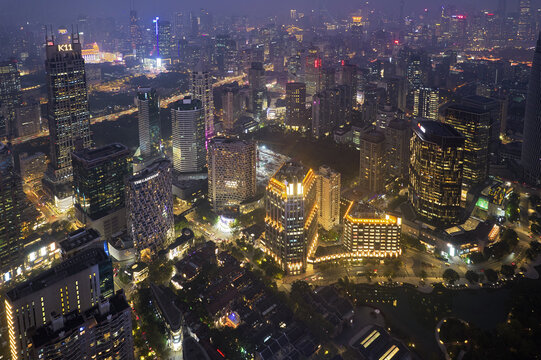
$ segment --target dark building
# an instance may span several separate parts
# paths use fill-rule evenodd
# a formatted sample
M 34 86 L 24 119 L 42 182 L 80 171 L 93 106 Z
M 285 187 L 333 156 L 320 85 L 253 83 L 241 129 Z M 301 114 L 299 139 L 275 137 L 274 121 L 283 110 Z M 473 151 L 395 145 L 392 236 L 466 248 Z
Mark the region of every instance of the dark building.
M 43 359 L 53 360 L 70 359 L 94 359 L 98 360 L 115 359 L 129 360 L 134 359 L 134 347 L 132 333 L 131 309 L 122 290 L 109 298 L 100 299 L 96 305 L 83 312 L 76 310 L 64 315 L 60 314 L 53 314 L 47 324 L 36 329 L 29 329 L 29 335 L 32 340 L 31 360 Z
M 306 86 L 304 83 L 294 82 L 286 83 L 286 108 L 285 125 L 290 128 L 302 128 L 307 126 L 306 111 Z
M 250 109 L 254 114 L 257 121 L 262 117 L 263 113 L 263 104 L 265 99 L 266 93 L 265 75 L 265 71 L 262 62 L 252 62 L 251 66 L 248 72 L 248 77 L 250 89 Z
M 532 66 L 530 80 L 528 90 L 524 123 L 524 138 L 522 148 L 521 163 L 524 169 L 524 178 L 529 184 L 538 185 L 541 183 L 541 123 L 540 119 L 541 115 L 541 103 L 539 100 L 541 97 L 541 32 L 537 43 Z
M 132 175 L 132 168 L 129 149 L 123 145 L 116 143 L 93 149 L 86 149 L 74 152 L 72 156 L 73 172 L 74 203 L 77 220 L 86 225 L 97 229 L 106 239 L 125 228 L 125 183 L 128 177 Z
M 319 138 L 330 134 L 334 128 L 342 124 L 345 118 L 345 108 L 344 104 L 345 96 L 344 87 L 334 87 L 336 88 L 326 89 L 314 95 L 312 105 L 312 134 L 314 138 Z
M 139 163 L 148 163 L 160 156 L 161 152 L 161 133 L 159 97 L 155 89 L 149 88 L 139 88 L 137 93 L 136 102 L 138 106 L 139 142 L 139 150 L 136 154 Z
M 465 138 L 450 125 L 426 120 L 418 122 L 414 128 L 414 134 L 410 142 L 410 187 L 409 192 L 411 202 L 417 214 L 426 221 L 437 224 L 446 225 L 457 222 L 461 214 L 461 195 L 463 176 L 464 146 Z
M 15 111 L 21 101 L 21 93 L 20 74 L 17 68 L 17 62 L 13 60 L 11 61 L 0 62 L 0 138 L 5 137 L 11 138 L 11 137 L 15 136 Z
M 385 153 L 385 137 L 384 133 L 378 130 L 371 130 L 362 134 L 360 140 L 360 183 L 363 188 L 373 193 L 379 193 L 384 189 L 385 183 L 386 154 Z
M 47 59 L 45 63 L 47 78 L 48 104 L 48 120 L 50 136 L 50 163 L 44 179 L 44 188 L 50 195 L 56 208 L 60 211 L 67 211 L 72 205 L 72 187 L 71 183 L 73 174 L 71 153 L 76 149 L 91 148 L 90 118 L 84 61 L 81 52 L 81 46 L 78 34 L 72 34 L 71 43 L 57 44 L 51 39 L 47 41 L 46 48 Z
M 410 152 L 409 147 L 410 140 L 412 135 L 412 131 L 409 123 L 402 119 L 392 119 L 385 129 L 386 149 L 388 156 L 387 164 L 389 172 L 392 176 L 407 178 L 409 167 Z

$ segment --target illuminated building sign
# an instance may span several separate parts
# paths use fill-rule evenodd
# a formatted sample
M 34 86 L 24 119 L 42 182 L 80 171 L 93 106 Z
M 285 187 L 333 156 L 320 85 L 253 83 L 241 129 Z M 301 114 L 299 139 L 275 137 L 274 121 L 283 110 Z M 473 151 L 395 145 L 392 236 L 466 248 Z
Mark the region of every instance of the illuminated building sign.
M 72 44 L 61 44 L 57 46 L 58 51 L 62 51 L 60 52 L 67 51 L 72 51 Z
M 353 23 L 361 23 L 362 21 L 362 16 L 353 16 L 352 19 Z
M 487 210 L 488 210 L 489 203 L 487 199 L 482 197 L 480 197 L 477 202 L 476 205 L 478 207 L 486 211 Z

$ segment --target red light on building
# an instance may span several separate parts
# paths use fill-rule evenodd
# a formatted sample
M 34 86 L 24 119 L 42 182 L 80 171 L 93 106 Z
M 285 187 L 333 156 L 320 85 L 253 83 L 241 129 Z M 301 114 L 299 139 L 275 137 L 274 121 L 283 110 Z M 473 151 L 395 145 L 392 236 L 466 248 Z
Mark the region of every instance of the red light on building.
M 217 351 L 224 359 L 225 357 L 225 355 L 219 350 L 221 349 L 217 349 Z
M 343 60 L 341 60 L 341 66 L 344 66 L 345 65 L 345 61 Z
M 399 45 L 399 40 L 394 40 L 394 44 Z
M 316 68 L 320 68 L 322 65 L 322 60 L 320 59 L 316 59 L 314 62 L 314 67 Z

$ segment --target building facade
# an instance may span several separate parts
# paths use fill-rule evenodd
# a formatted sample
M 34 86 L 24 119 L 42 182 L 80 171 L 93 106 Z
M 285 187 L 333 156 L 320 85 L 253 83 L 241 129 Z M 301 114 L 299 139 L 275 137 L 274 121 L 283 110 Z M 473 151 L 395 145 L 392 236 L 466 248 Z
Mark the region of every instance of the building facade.
M 319 225 L 320 225 L 326 230 L 330 230 L 334 227 L 340 224 L 340 206 L 341 184 L 341 174 L 335 171 L 328 166 L 321 166 L 317 173 L 317 198 L 319 211 L 318 216 Z
M 173 166 L 176 172 L 183 173 L 192 173 L 201 172 L 205 166 L 206 162 L 205 123 L 204 110 L 201 101 L 194 99 L 188 97 L 174 104 L 171 111 L 172 127 Z
M 21 101 L 21 93 L 20 74 L 18 70 L 16 61 L 7 61 L 3 62 L 0 62 L 0 138 L 12 138 L 15 134 L 15 124 L 16 110 Z
M 315 173 L 296 162 L 290 161 L 284 164 L 270 180 L 266 190 L 266 196 L 265 207 L 266 211 L 265 224 L 265 238 L 263 246 L 266 252 L 271 255 L 283 270 L 288 274 L 299 274 L 306 271 L 307 258 L 314 249 L 317 242 L 317 232 L 318 212 L 316 183 L 317 179 Z
M 171 162 L 165 158 L 156 161 L 137 174 L 128 179 L 126 193 L 127 230 L 140 256 L 149 258 L 158 252 L 161 248 L 174 240 L 174 225 Z
M 116 143 L 93 149 L 86 149 L 74 152 L 72 158 L 74 173 L 73 179 L 75 215 L 78 221 L 99 231 L 104 238 L 108 239 L 115 233 L 122 231 L 126 227 L 125 206 L 125 183 L 128 177 L 132 175 L 132 169 L 130 152 L 128 148 L 121 144 Z
M 414 209 L 421 218 L 431 223 L 445 225 L 452 224 L 458 221 L 461 215 L 461 195 L 463 176 L 464 148 L 464 137 L 452 127 L 446 124 L 427 120 L 418 122 L 414 128 L 414 134 L 410 142 L 410 181 L 409 196 Z
M 61 44 L 55 44 L 53 40 L 48 40 L 46 47 L 46 60 L 45 64 L 48 96 L 48 121 L 50 137 L 50 163 L 44 181 L 44 188 L 53 200 L 53 204 L 59 211 L 64 212 L 72 207 L 72 187 L 71 183 L 73 174 L 71 154 L 75 149 L 91 148 L 90 116 L 84 61 L 81 54 L 81 45 L 77 34 L 73 34 L 71 43 Z
M 415 117 L 419 117 L 432 120 L 438 120 L 439 98 L 439 91 L 440 90 L 422 87 L 414 90 L 414 103 L 413 114 Z
M 412 131 L 409 123 L 402 119 L 392 119 L 384 130 L 385 134 L 387 157 L 387 164 L 389 172 L 391 176 L 407 178 L 408 177 L 410 153 L 409 150 L 409 145 L 412 134 Z
M 161 155 L 161 135 L 160 112 L 160 106 L 159 97 L 155 89 L 149 88 L 139 88 L 135 100 L 138 107 L 139 141 L 139 150 L 136 156 L 140 157 L 139 163 L 143 163 L 151 161 Z
M 45 271 L 8 291 L 5 297 L 5 312 L 9 333 L 10 352 L 13 360 L 24 359 L 30 359 L 31 341 L 28 330 L 46 325 L 51 313 L 66 314 L 75 311 L 84 311 L 98 304 L 101 297 L 107 298 L 113 295 L 114 290 L 112 262 L 103 249 L 92 248 L 82 252 Z
M 208 187 L 208 197 L 215 212 L 219 214 L 226 212 L 237 212 L 240 204 L 256 195 L 256 158 L 257 148 L 255 142 L 224 138 L 218 137 L 214 137 L 209 144 Z
M 375 257 L 398 257 L 401 253 L 400 243 L 402 219 L 384 213 L 366 204 L 352 202 L 346 212 L 344 219 L 343 244 L 346 250 L 352 258 Z
M 285 123 L 286 127 L 294 129 L 299 128 L 303 128 L 307 126 L 306 111 L 306 86 L 304 83 L 296 82 L 288 82 L 286 85 L 286 108 Z
M 192 73 L 191 78 L 191 83 L 190 92 L 194 99 L 200 100 L 203 111 L 205 124 L 205 139 L 208 140 L 214 135 L 214 111 L 213 84 L 212 77 L 209 71 L 204 69 L 200 61 Z
M 360 146 L 360 182 L 361 186 L 370 192 L 379 193 L 384 189 L 385 183 L 385 165 L 386 161 L 385 156 L 385 137 L 382 131 L 376 130 L 369 130 L 361 135 Z

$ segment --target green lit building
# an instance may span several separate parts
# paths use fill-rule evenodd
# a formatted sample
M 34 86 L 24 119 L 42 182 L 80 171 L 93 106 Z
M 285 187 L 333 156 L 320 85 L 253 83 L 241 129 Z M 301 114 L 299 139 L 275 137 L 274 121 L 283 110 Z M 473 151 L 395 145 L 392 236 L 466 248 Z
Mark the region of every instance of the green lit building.
M 132 173 L 132 166 L 130 160 L 130 150 L 122 144 L 115 143 L 94 149 L 86 149 L 72 153 L 72 160 L 74 173 L 73 177 L 74 195 L 74 204 L 78 221 L 99 231 L 102 236 L 107 239 L 113 234 L 125 228 L 125 181 Z

